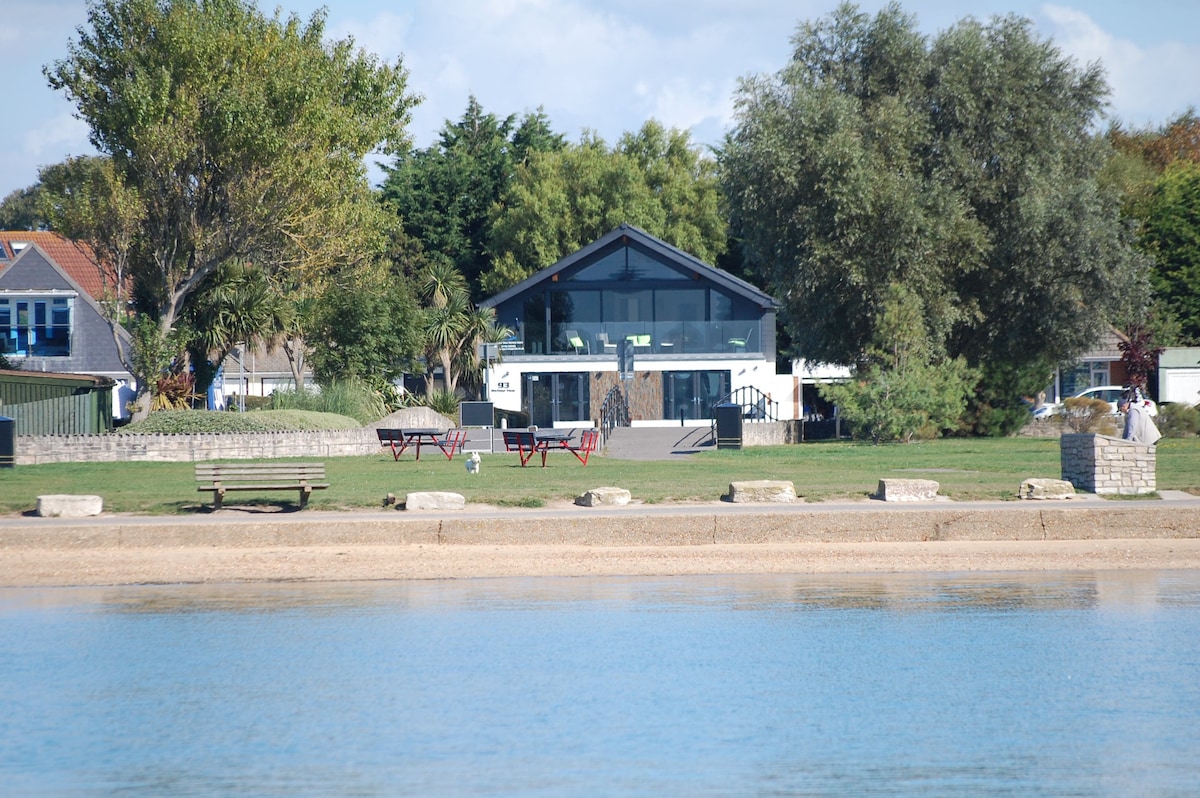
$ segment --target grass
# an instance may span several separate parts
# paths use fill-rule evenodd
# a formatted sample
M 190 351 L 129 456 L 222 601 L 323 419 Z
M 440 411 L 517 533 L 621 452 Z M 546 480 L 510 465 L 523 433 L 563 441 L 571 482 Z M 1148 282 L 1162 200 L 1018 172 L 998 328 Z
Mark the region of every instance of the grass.
M 940 482 L 942 494 L 958 500 L 1013 499 L 1023 478 L 1060 478 L 1060 450 L 1056 439 L 950 439 L 902 445 L 875 446 L 845 442 L 813 443 L 697 453 L 681 461 L 630 461 L 594 456 L 585 468 L 567 453 L 552 453 L 544 470 L 533 463 L 522 469 L 513 454 L 484 455 L 481 474 L 467 475 L 462 458 L 449 461 L 434 451 L 417 462 L 407 455 L 396 463 L 389 452 L 354 458 L 324 458 L 331 488 L 314 493 L 309 507 L 325 510 L 379 508 L 388 492 L 401 498 L 410 491 L 439 490 L 462 493 L 469 502 L 515 507 L 537 507 L 553 501 L 568 500 L 590 488 L 613 485 L 629 489 L 636 500 L 654 504 L 717 500 L 734 480 L 784 479 L 793 481 L 799 494 L 810 501 L 864 498 L 874 491 L 880 478 L 928 478 Z M 107 511 L 142 514 L 186 514 L 199 511 L 211 495 L 197 492 L 192 463 L 129 463 L 46 464 L 0 470 L 0 513 L 19 513 L 35 509 L 38 494 L 69 493 L 102 495 Z M 1158 488 L 1200 492 L 1200 438 L 1164 440 L 1158 448 Z M 244 492 L 227 499 L 227 503 L 272 505 L 296 502 L 294 492 Z

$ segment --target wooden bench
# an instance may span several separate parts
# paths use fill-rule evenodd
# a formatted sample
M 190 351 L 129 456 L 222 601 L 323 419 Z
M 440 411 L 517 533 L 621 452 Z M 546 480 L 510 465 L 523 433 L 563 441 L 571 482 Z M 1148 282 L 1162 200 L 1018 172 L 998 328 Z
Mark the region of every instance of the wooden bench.
M 208 491 L 213 493 L 213 510 L 220 509 L 225 493 L 229 491 L 256 491 L 299 490 L 300 508 L 304 509 L 312 491 L 330 487 L 326 481 L 324 463 L 197 463 L 195 467 L 195 479 L 202 484 L 196 489 L 201 492 Z

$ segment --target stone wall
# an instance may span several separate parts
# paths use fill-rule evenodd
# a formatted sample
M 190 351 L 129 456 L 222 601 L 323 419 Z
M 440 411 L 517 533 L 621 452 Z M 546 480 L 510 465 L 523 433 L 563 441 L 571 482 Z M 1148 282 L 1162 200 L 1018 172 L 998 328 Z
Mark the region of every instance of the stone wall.
M 791 421 L 763 422 L 744 421 L 742 427 L 743 447 L 790 444 L 799 442 L 799 420 Z
M 1062 479 L 1069 481 L 1079 490 L 1099 494 L 1139 495 L 1156 492 L 1156 447 L 1137 444 L 1118 438 L 1092 433 L 1068 433 L 1061 436 L 1060 444 Z
M 17 436 L 15 461 L 18 466 L 50 463 L 138 461 L 177 462 L 219 460 L 354 456 L 375 454 L 381 449 L 374 429 L 363 428 L 352 430 L 255 433 L 133 434 L 62 435 L 48 436 Z

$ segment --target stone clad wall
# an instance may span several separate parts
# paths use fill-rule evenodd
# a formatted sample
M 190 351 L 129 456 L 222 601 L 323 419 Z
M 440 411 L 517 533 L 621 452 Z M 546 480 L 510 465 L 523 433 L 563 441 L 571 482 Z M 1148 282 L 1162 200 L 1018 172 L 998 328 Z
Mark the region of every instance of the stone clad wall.
M 129 461 L 184 462 L 190 461 L 353 456 L 374 454 L 381 450 L 374 428 L 352 430 L 254 433 L 135 434 L 60 435 L 50 436 L 19 436 L 16 440 L 15 464 L 22 465 L 68 462 L 106 462 Z
M 1061 435 L 1060 444 L 1062 479 L 1069 481 L 1079 490 L 1099 494 L 1139 495 L 1156 492 L 1156 447 L 1137 444 L 1118 438 L 1090 433 L 1072 433 Z

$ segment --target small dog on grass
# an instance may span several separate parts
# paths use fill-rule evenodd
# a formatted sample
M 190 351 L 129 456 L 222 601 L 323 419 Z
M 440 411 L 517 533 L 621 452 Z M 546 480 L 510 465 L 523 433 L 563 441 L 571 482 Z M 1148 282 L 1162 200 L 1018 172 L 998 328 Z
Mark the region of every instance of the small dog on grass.
M 480 472 L 481 459 L 478 452 L 473 452 L 466 462 L 466 471 L 471 474 L 476 474 Z

